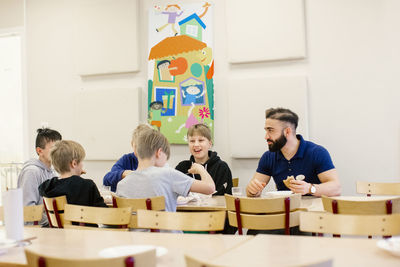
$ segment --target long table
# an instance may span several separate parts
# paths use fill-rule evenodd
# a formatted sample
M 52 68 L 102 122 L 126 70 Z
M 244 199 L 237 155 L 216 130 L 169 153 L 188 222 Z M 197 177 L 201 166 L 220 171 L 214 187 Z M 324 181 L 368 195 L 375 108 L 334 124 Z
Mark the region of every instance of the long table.
M 201 199 L 200 201 L 195 201 L 182 205 L 178 205 L 177 208 L 178 211 L 205 211 L 222 210 L 226 210 L 226 204 L 224 196 L 212 196 L 214 197 Z M 324 211 L 321 198 L 317 197 L 307 196 L 303 196 L 301 200 L 300 209 L 311 211 Z
M 249 236 L 227 235 L 180 234 L 160 233 L 123 232 L 92 230 L 25 228 L 25 237 L 37 236 L 28 247 L 33 250 L 49 256 L 80 258 L 88 258 L 99 257 L 99 251 L 110 247 L 132 245 L 152 245 L 166 248 L 168 253 L 157 258 L 157 267 L 181 267 L 186 266 L 184 260 L 184 253 L 218 265 L 229 266 L 301 266 L 329 259 L 333 259 L 333 266 L 383 266 L 387 267 L 400 265 L 400 258 L 391 255 L 376 246 L 377 240 L 362 238 L 342 238 L 265 235 Z M 26 262 L 23 247 L 9 248 L 8 254 L 0 255 L 0 266 L 24 266 Z M 5 230 L 0 228 L 0 232 Z
M 97 230 L 34 228 L 24 227 L 24 237 L 37 236 L 28 247 L 33 250 L 46 255 L 51 256 L 78 258 L 89 258 L 98 257 L 99 251 L 106 248 L 118 246 L 135 245 L 150 245 L 163 247 L 169 250 L 167 254 L 157 258 L 157 267 L 165 267 L 169 266 L 174 267 L 186 266 L 184 260 L 184 254 L 188 254 L 208 260 L 214 258 L 228 250 L 237 246 L 254 237 L 248 236 L 218 235 L 194 234 L 150 233 L 146 232 L 128 232 Z M 7 266 L 20 266 L 26 265 L 26 261 L 23 247 L 15 247 L 9 249 L 7 253 L 0 256 L 0 266 L 7 264 Z M 4 227 L 0 232 L 4 232 Z

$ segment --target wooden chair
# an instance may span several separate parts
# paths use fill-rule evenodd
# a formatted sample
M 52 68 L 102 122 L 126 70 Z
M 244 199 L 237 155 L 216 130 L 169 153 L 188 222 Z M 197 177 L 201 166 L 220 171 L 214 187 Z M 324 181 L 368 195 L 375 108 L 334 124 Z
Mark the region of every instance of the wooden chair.
M 171 230 L 194 231 L 219 231 L 224 229 L 224 227 L 226 212 L 224 211 L 200 212 L 168 212 L 164 211 L 142 210 L 137 210 L 137 217 L 138 227 L 148 229 Z
M 96 207 L 67 204 L 66 204 L 64 208 L 64 228 L 80 228 L 86 226 L 86 224 L 103 224 L 113 226 L 119 228 L 103 228 L 109 230 L 128 230 L 127 226 L 128 226 L 131 216 L 131 207 L 121 208 L 112 208 Z M 75 222 L 79 223 L 79 226 L 73 226 L 71 222 Z
M 165 210 L 165 198 L 164 196 L 160 196 L 148 198 L 124 198 L 113 195 L 113 206 L 116 207 L 130 207 L 132 212 L 132 214 L 130 222 L 128 226 L 130 228 L 138 228 L 137 223 L 137 217 L 136 213 L 138 209 L 157 210 Z M 152 229 L 153 233 L 154 229 Z
M 233 187 L 238 187 L 239 185 L 239 178 L 235 177 L 237 178 L 232 178 Z
M 387 236 L 400 234 L 400 214 L 382 215 L 359 215 L 339 214 L 335 214 L 323 212 L 301 212 L 300 217 L 300 230 L 303 231 L 310 232 L 327 233 L 337 235 L 366 235 L 364 236 L 380 235 Z
M 32 225 L 39 225 L 40 220 L 41 222 L 43 211 L 43 205 L 35 205 L 31 206 L 24 206 L 24 210 L 23 212 L 24 218 L 24 222 L 30 222 L 34 224 Z M 0 206 L 0 221 L 4 221 L 3 208 L 4 207 Z
M 24 206 L 24 222 L 33 222 L 33 225 L 39 225 L 39 223 L 42 219 L 44 207 L 44 205 L 34 205 L 30 206 Z
M 108 266 L 117 267 L 156 267 L 156 250 L 154 249 L 144 251 L 133 255 L 108 258 L 83 259 L 75 258 L 59 258 L 46 256 L 35 252 L 27 248 L 26 247 L 25 252 L 27 262 L 29 267 L 110 267 Z
M 186 267 L 228 267 L 223 265 L 218 265 L 210 263 L 201 259 L 196 258 L 185 254 L 184 257 L 185 257 Z
M 264 198 L 235 197 L 225 193 L 226 205 L 228 213 L 229 224 L 238 228 L 239 235 L 242 235 L 242 228 L 262 230 L 285 229 L 285 234 L 290 234 L 290 227 L 299 226 L 299 211 L 301 198 L 301 194 L 293 194 L 286 197 Z
M 364 215 L 379 215 L 395 213 L 400 213 L 400 197 L 391 198 L 385 199 L 373 199 L 365 198 L 364 201 L 362 197 L 352 200 L 351 198 L 347 199 L 331 197 L 322 196 L 322 200 L 324 208 L 324 210 L 333 213 L 347 214 Z
M 43 202 L 46 213 L 49 223 L 50 227 L 55 228 L 63 228 L 64 222 L 64 207 L 67 202 L 67 200 L 65 194 L 64 196 L 54 197 L 56 198 L 51 198 L 43 197 Z
M 357 181 L 356 185 L 356 189 L 357 193 L 363 194 L 367 194 L 367 196 L 376 195 L 399 195 L 400 197 L 400 183 L 385 183 L 373 182 Z
M 330 197 L 322 196 L 322 200 L 324 208 L 324 210 L 335 214 L 341 214 L 364 215 L 379 215 L 396 213 L 400 213 L 400 197 L 385 199 L 367 199 L 363 200 L 357 199 L 357 200 L 334 198 L 336 197 Z M 334 237 L 341 237 L 335 234 Z

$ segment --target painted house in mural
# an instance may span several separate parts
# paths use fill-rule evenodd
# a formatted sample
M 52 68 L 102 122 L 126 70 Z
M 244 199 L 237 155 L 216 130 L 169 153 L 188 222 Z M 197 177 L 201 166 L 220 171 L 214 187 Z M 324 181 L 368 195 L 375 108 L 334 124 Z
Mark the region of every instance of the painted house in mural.
M 209 99 L 213 98 L 213 90 L 211 94 L 207 90 L 207 79 L 205 71 L 207 65 L 212 61 L 212 51 L 206 44 L 196 39 L 186 35 L 178 35 L 180 36 L 167 37 L 151 48 L 149 56 L 149 60 L 154 60 L 153 80 L 149 82 L 149 103 L 156 101 L 162 102 L 161 123 L 161 132 L 163 132 L 171 143 L 185 143 L 184 136 L 186 135 L 189 119 L 192 123 L 203 122 L 213 125 L 209 110 L 214 108 L 209 103 Z
M 202 35 L 203 31 L 206 27 L 206 26 L 202 20 L 200 19 L 198 15 L 195 13 L 182 20 L 178 23 L 180 27 L 180 31 L 181 35 L 187 35 L 196 39 L 200 41 L 202 41 Z

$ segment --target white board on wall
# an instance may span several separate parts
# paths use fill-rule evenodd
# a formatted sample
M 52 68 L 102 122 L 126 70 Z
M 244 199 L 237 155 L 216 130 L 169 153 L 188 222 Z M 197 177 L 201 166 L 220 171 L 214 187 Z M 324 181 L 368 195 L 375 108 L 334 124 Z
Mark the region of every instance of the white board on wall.
M 306 140 L 308 137 L 308 96 L 307 81 L 306 77 L 300 76 L 292 76 L 288 77 L 276 77 L 245 79 L 231 79 L 229 82 L 229 131 L 232 157 L 237 158 L 260 158 L 264 152 L 268 150 L 267 144 L 264 138 L 265 134 L 264 128 L 265 122 L 265 110 L 269 108 L 283 107 L 288 108 L 295 112 L 299 117 L 299 124 L 297 130 Z
M 74 41 L 77 72 L 81 75 L 90 75 L 115 73 L 134 72 L 139 71 L 138 35 L 139 15 L 138 0 L 80 0 L 77 5 L 75 22 L 76 32 L 76 36 Z
M 227 28 L 227 40 L 229 63 L 240 63 L 279 60 L 304 58 L 306 56 L 305 39 L 305 27 L 304 4 L 304 0 L 249 0 L 245 1 L 239 0 L 228 0 L 226 4 Z
M 140 121 L 140 98 L 140 88 L 129 89 L 110 89 L 104 90 L 82 91 L 77 95 L 75 103 L 75 140 L 85 148 L 87 160 L 115 160 L 120 158 L 123 154 L 133 152 L 130 145 L 132 133 Z

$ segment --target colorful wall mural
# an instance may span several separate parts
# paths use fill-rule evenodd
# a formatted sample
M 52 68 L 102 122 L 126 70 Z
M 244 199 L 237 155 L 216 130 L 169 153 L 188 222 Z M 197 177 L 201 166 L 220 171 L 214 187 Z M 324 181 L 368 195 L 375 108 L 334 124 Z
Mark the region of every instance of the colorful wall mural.
M 212 5 L 207 2 L 184 4 L 170 2 L 164 6 L 155 6 L 149 13 L 148 100 L 148 122 L 155 128 L 161 131 L 172 144 L 187 144 L 186 134 L 189 127 L 198 123 L 206 123 L 213 132 L 214 126 L 214 90 L 213 77 L 214 73 Z

